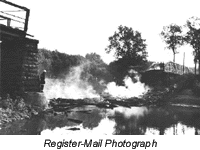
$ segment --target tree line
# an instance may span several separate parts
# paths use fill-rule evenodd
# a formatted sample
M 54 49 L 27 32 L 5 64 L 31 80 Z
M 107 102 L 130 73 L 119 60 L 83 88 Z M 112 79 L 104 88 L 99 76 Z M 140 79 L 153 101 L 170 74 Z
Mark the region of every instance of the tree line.
M 108 67 L 109 67 L 101 58 L 98 54 L 94 53 L 86 54 L 84 57 L 79 55 L 69 55 L 65 53 L 58 52 L 57 50 L 53 51 L 52 51 L 45 49 L 40 49 L 39 52 L 39 66 L 38 64 L 39 73 L 42 73 L 43 70 L 46 70 L 47 72 L 46 74 L 47 78 L 58 79 L 65 79 L 67 75 L 71 72 L 73 67 L 77 67 L 80 66 L 81 71 L 80 78 L 84 81 L 86 81 L 92 85 L 96 91 L 100 92 L 104 90 L 103 89 L 102 81 L 106 83 L 112 81 L 112 76 L 109 71 Z
M 195 69 L 195 73 L 196 75 L 196 67 L 198 62 L 199 69 L 197 70 L 200 70 L 200 18 L 196 17 L 192 17 L 188 19 L 185 24 L 181 26 L 176 24 L 171 24 L 167 26 L 163 27 L 163 31 L 160 34 L 163 40 L 166 44 L 167 45 L 166 48 L 172 50 L 173 54 L 173 61 L 175 64 L 175 56 L 178 52 L 178 48 L 183 45 L 188 44 L 192 46 L 193 50 L 194 59 Z
M 147 47 L 146 40 L 142 38 L 142 34 L 138 31 L 135 31 L 130 27 L 120 25 L 117 30 L 108 39 L 109 43 L 104 50 L 108 53 L 114 52 L 115 60 L 108 64 L 104 63 L 99 54 L 94 53 L 86 54 L 85 56 L 75 55 L 70 55 L 56 51 L 58 50 L 52 51 L 45 49 L 40 49 L 39 54 L 39 73 L 44 69 L 48 70 L 47 71 L 47 77 L 52 78 L 62 78 L 69 73 L 70 69 L 71 68 L 87 62 L 90 65 L 85 65 L 83 69 L 84 70 L 81 76 L 84 80 L 87 80 L 93 84 L 97 86 L 101 81 L 108 82 L 115 81 L 119 85 L 124 85 L 123 78 L 128 75 L 133 78 L 135 74 L 130 72 L 130 68 L 139 72 L 146 70 L 153 63 L 147 60 L 148 52 L 147 54 L 146 47 Z M 200 68 L 200 19 L 196 17 L 192 17 L 187 20 L 185 25 L 181 26 L 175 24 L 171 24 L 168 26 L 164 26 L 160 34 L 161 37 L 166 44 L 166 48 L 172 50 L 173 54 L 173 61 L 175 64 L 175 56 L 178 52 L 179 47 L 185 44 L 190 44 L 194 50 L 193 55 L 194 53 L 195 72 L 196 74 L 196 64 L 199 63 L 199 70 Z

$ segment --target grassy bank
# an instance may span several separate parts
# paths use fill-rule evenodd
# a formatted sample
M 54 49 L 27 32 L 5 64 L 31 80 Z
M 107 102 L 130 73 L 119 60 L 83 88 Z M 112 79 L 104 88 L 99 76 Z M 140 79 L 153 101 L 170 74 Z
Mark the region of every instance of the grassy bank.
M 186 75 L 181 75 L 176 78 L 173 79 L 172 82 L 171 86 L 174 86 L 174 93 L 172 97 L 170 97 L 169 102 L 173 104 L 178 104 L 183 106 L 184 105 L 193 105 L 200 106 L 200 83 L 198 79 L 198 76 L 196 76 L 193 74 L 184 74 Z
M 3 126 L 4 124 L 18 120 L 27 119 L 31 117 L 31 115 L 36 114 L 36 112 L 31 106 L 26 104 L 24 101 L 24 99 L 20 97 L 12 98 L 11 99 L 9 95 L 5 96 L 7 97 L 1 98 L 0 96 L 0 126 Z

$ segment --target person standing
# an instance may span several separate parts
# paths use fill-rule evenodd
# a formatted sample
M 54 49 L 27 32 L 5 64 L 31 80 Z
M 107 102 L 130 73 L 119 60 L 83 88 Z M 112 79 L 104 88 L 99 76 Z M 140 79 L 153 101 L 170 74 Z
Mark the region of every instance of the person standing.
M 40 76 L 40 91 L 43 92 L 45 81 L 46 70 L 43 70 L 42 74 Z

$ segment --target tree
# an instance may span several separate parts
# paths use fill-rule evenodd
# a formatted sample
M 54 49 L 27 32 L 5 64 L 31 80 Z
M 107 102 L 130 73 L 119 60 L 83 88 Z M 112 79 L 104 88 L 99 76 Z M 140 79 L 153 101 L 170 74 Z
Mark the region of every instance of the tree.
M 112 81 L 112 77 L 109 71 L 108 70 L 108 66 L 101 58 L 101 56 L 95 53 L 88 53 L 90 54 L 86 54 L 85 59 L 86 59 L 85 61 L 86 65 L 84 65 L 83 72 L 81 74 L 81 79 L 86 81 L 92 85 L 94 89 L 97 93 L 100 93 L 105 90 L 106 86 L 107 83 Z
M 124 66 L 128 65 L 126 64 L 128 63 L 124 60 L 126 59 L 121 59 L 114 61 L 109 64 L 109 71 L 112 75 L 113 77 L 113 81 L 118 85 L 124 85 L 124 80 L 123 82 L 124 77 L 128 74 L 128 68 Z
M 182 35 L 181 36 L 182 30 L 183 29 L 179 26 L 175 24 L 171 24 L 171 25 L 163 27 L 163 31 L 161 32 L 161 36 L 163 39 L 163 40 L 167 45 L 167 47 L 165 48 L 171 49 L 173 52 L 173 61 L 175 64 L 175 55 L 178 53 L 177 48 L 183 44 Z
M 194 50 L 193 55 L 194 55 L 195 71 L 195 75 L 196 73 L 196 64 L 198 61 L 199 65 L 199 71 L 200 69 L 200 18 L 194 17 L 192 17 L 187 20 L 186 27 L 188 28 L 188 32 L 187 32 L 185 37 L 184 40 L 192 46 Z M 200 75 L 200 72 L 199 73 Z
M 142 61 L 146 61 L 147 54 L 146 50 L 146 46 L 145 41 L 147 40 L 142 39 L 141 34 L 141 33 L 137 31 L 133 31 L 133 29 L 122 25 L 118 27 L 118 32 L 115 32 L 113 36 L 109 37 L 109 41 L 110 43 L 108 47 L 106 48 L 106 52 L 109 53 L 110 53 L 113 49 L 115 54 L 114 55 L 117 60 L 121 58 L 123 58 L 127 59 L 131 61 L 132 65 L 135 65 L 142 62 Z
M 85 56 L 85 58 L 91 62 L 93 62 L 99 64 L 105 64 L 101 58 L 101 56 L 95 53 L 89 53 L 88 55 L 88 52 Z
M 120 77 L 120 80 L 125 76 L 127 72 L 131 65 L 132 66 L 140 65 L 144 62 L 146 62 L 146 58 L 147 56 L 145 39 L 142 39 L 141 33 L 137 31 L 133 31 L 133 29 L 125 26 L 120 25 L 117 32 L 115 32 L 113 36 L 109 37 L 109 44 L 105 50 L 108 54 L 109 53 L 112 51 L 114 52 L 114 55 L 116 59 L 113 63 L 110 64 L 111 70 L 112 70 L 112 66 L 114 70 L 112 71 L 110 72 L 116 72 L 117 70 L 118 75 L 115 74 L 116 78 Z
M 198 59 L 197 58 L 197 54 L 194 50 L 193 52 L 194 58 L 195 70 L 195 74 L 196 76 L 197 65 Z
M 99 81 L 104 80 L 106 82 L 110 82 L 111 80 L 111 76 L 108 70 L 108 66 L 101 58 L 101 56 L 95 53 L 89 53 L 91 54 L 86 54 L 86 57 L 85 55 L 86 60 L 88 60 L 90 64 L 88 69 L 88 73 L 90 74 Z
M 87 60 L 82 56 L 78 55 L 70 55 L 63 53 L 58 52 L 57 50 L 53 51 L 48 50 L 44 49 L 39 49 L 38 62 L 39 65 L 38 68 L 39 73 L 41 73 L 44 69 L 47 70 L 47 77 L 52 78 L 64 78 L 67 76 L 65 75 L 69 73 L 71 67 L 74 67 L 80 65 L 83 61 Z

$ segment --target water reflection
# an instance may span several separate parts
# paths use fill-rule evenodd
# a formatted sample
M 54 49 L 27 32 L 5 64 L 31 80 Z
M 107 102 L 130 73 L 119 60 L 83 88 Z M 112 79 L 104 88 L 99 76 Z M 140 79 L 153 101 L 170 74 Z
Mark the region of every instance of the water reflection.
M 69 130 L 70 128 L 66 126 L 61 128 L 55 128 L 54 130 L 50 130 L 48 129 L 41 132 L 42 135 L 68 135 L 72 134 L 87 135 L 111 135 L 115 134 L 114 125 L 115 127 L 115 122 L 108 119 L 109 118 L 106 118 L 102 119 L 97 127 L 95 127 L 92 129 L 85 127 L 82 126 L 84 125 L 73 126 L 79 129 L 81 130 L 77 130 L 73 131 Z
M 100 109 L 93 106 L 84 106 L 82 107 L 78 107 L 72 110 L 72 112 L 68 114 L 69 119 L 70 118 L 79 119 L 77 120 L 82 120 L 83 122 L 83 128 L 87 128 L 92 129 L 98 126 L 101 120 L 106 117 L 106 110 L 104 109 Z M 83 111 L 88 112 L 89 110 L 89 113 L 83 113 Z
M 57 135 L 70 134 L 84 134 L 109 135 L 113 134 L 128 135 L 187 135 L 200 135 L 200 108 L 189 107 L 171 106 L 170 105 L 163 107 L 133 107 L 131 108 L 119 107 L 112 109 L 101 109 L 94 106 L 88 106 L 77 108 L 75 108 L 67 113 L 54 115 L 48 114 L 41 116 L 36 116 L 29 120 L 25 120 L 9 124 L 0 130 L 0 134 L 53 134 Z
M 163 134 L 168 135 L 199 135 L 200 131 L 199 129 L 193 127 L 189 127 L 180 123 L 177 124 L 172 126 L 173 127 L 166 128 Z M 149 128 L 147 129 L 145 134 L 148 135 L 157 135 L 159 134 L 159 130 L 153 128 Z
M 128 119 L 132 117 L 133 116 L 135 116 L 137 118 L 141 117 L 148 113 L 148 111 L 149 111 L 147 107 L 133 107 L 129 108 L 123 107 L 119 107 L 115 108 L 113 110 L 109 110 L 108 113 L 108 115 L 113 116 L 115 116 L 117 112 L 118 113 L 119 113 L 123 115 L 123 117 Z
M 135 135 L 144 134 L 146 130 L 147 129 L 141 126 L 140 127 L 140 122 L 141 118 L 143 118 L 147 113 L 148 115 L 148 109 L 145 107 L 134 107 L 130 108 L 118 107 L 119 108 L 115 108 L 115 109 L 108 112 L 108 116 L 111 120 L 115 121 L 116 125 L 115 126 L 115 134 L 130 135 L 128 134 L 133 135 L 133 134 Z

